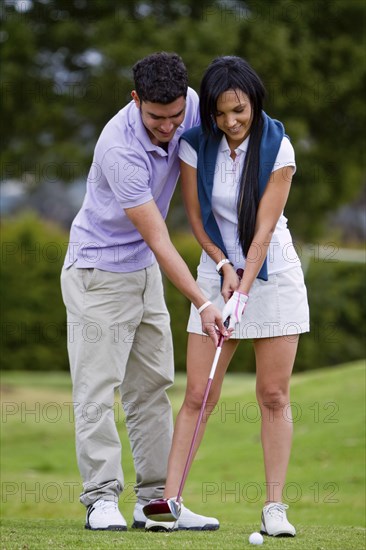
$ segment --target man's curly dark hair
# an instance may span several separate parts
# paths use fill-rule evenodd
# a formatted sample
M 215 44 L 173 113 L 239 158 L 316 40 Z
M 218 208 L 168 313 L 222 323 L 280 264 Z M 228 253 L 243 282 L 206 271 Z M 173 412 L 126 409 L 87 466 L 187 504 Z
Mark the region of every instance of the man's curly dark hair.
M 181 57 L 175 53 L 158 52 L 148 56 L 137 62 L 133 67 L 133 73 L 135 88 L 140 100 L 164 104 L 168 104 L 174 101 L 181 96 L 186 97 L 188 85 L 188 77 L 187 70 Z

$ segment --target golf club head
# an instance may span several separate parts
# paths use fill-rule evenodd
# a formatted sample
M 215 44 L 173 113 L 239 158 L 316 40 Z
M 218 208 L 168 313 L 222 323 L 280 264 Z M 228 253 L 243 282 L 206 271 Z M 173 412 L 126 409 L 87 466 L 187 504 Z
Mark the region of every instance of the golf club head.
M 173 498 L 168 499 L 159 499 L 151 500 L 148 504 L 143 507 L 143 511 L 146 517 L 154 521 L 167 522 L 172 522 L 177 521 L 179 517 L 181 512 L 181 504 Z

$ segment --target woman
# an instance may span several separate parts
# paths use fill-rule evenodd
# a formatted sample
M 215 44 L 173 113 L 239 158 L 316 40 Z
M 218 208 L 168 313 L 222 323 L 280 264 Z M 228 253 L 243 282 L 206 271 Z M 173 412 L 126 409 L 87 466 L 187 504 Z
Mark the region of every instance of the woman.
M 262 109 L 265 90 L 259 77 L 246 61 L 238 57 L 224 56 L 214 60 L 204 74 L 200 90 L 201 127 L 191 129 L 183 135 L 180 147 L 181 175 L 185 205 L 194 234 L 202 248 L 197 282 L 211 302 L 223 309 L 223 319 L 230 317 L 230 328 L 235 329 L 224 346 L 208 400 L 211 411 L 218 401 L 225 372 L 241 339 L 251 339 L 255 350 L 256 366 L 256 394 L 261 413 L 261 432 L 267 492 L 262 513 L 261 531 L 272 536 L 284 535 L 295 536 L 296 530 L 286 518 L 287 505 L 282 503 L 282 494 L 289 460 L 292 436 L 289 386 L 300 334 L 309 330 L 309 316 L 306 290 L 300 261 L 295 251 L 283 212 L 289 194 L 292 176 L 296 169 L 293 149 L 281 123 L 268 117 Z M 192 307 L 188 325 L 187 384 L 185 399 L 177 418 L 169 463 L 165 498 L 176 496 L 215 351 L 213 344 L 203 335 L 197 309 Z M 205 421 L 201 426 L 197 448 L 206 426 Z

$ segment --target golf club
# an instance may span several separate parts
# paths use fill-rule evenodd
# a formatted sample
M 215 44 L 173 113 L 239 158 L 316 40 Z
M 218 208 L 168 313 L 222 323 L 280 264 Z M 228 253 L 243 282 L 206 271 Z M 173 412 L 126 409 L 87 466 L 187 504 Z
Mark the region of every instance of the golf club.
M 157 499 L 151 500 L 148 504 L 143 507 L 143 511 L 146 517 L 154 521 L 167 522 L 173 522 L 179 519 L 181 508 L 181 497 L 187 476 L 191 465 L 194 449 L 202 419 L 206 405 L 208 396 L 221 352 L 224 340 L 224 336 L 220 335 L 218 344 L 207 383 L 199 415 L 194 432 L 179 488 L 177 496 L 172 498 L 164 499 Z M 224 323 L 227 328 L 229 322 L 229 317 Z

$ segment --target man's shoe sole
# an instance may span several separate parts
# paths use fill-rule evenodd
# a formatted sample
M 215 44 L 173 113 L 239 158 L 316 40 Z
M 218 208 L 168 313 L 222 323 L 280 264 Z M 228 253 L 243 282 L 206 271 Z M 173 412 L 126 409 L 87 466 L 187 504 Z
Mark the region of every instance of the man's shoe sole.
M 158 526 L 152 526 L 148 528 L 145 528 L 145 532 L 172 532 L 178 530 L 172 528 L 170 529 L 162 526 L 156 525 Z
M 151 528 L 146 529 L 145 527 L 146 523 L 134 520 L 133 525 L 132 523 L 131 528 L 136 529 L 145 529 L 146 532 L 152 531 L 155 532 L 170 532 L 178 529 L 168 529 L 164 527 L 159 525 L 150 527 Z
M 179 527 L 173 530 L 176 531 L 214 531 L 219 529 L 220 525 L 212 525 L 208 524 L 210 525 L 205 525 L 201 527 Z M 151 531 L 157 532 L 160 531 L 170 532 L 174 529 L 167 529 L 163 527 L 159 526 L 154 526 L 146 530 L 146 532 Z M 135 520 L 131 527 L 131 528 L 140 529 L 144 529 L 145 527 L 145 523 L 136 521 Z
M 178 527 L 178 530 L 187 531 L 214 531 L 219 529 L 220 525 L 207 524 L 207 525 L 196 527 Z
M 131 528 L 136 529 L 144 529 L 145 527 L 145 522 L 142 522 L 134 520 L 131 526 Z

